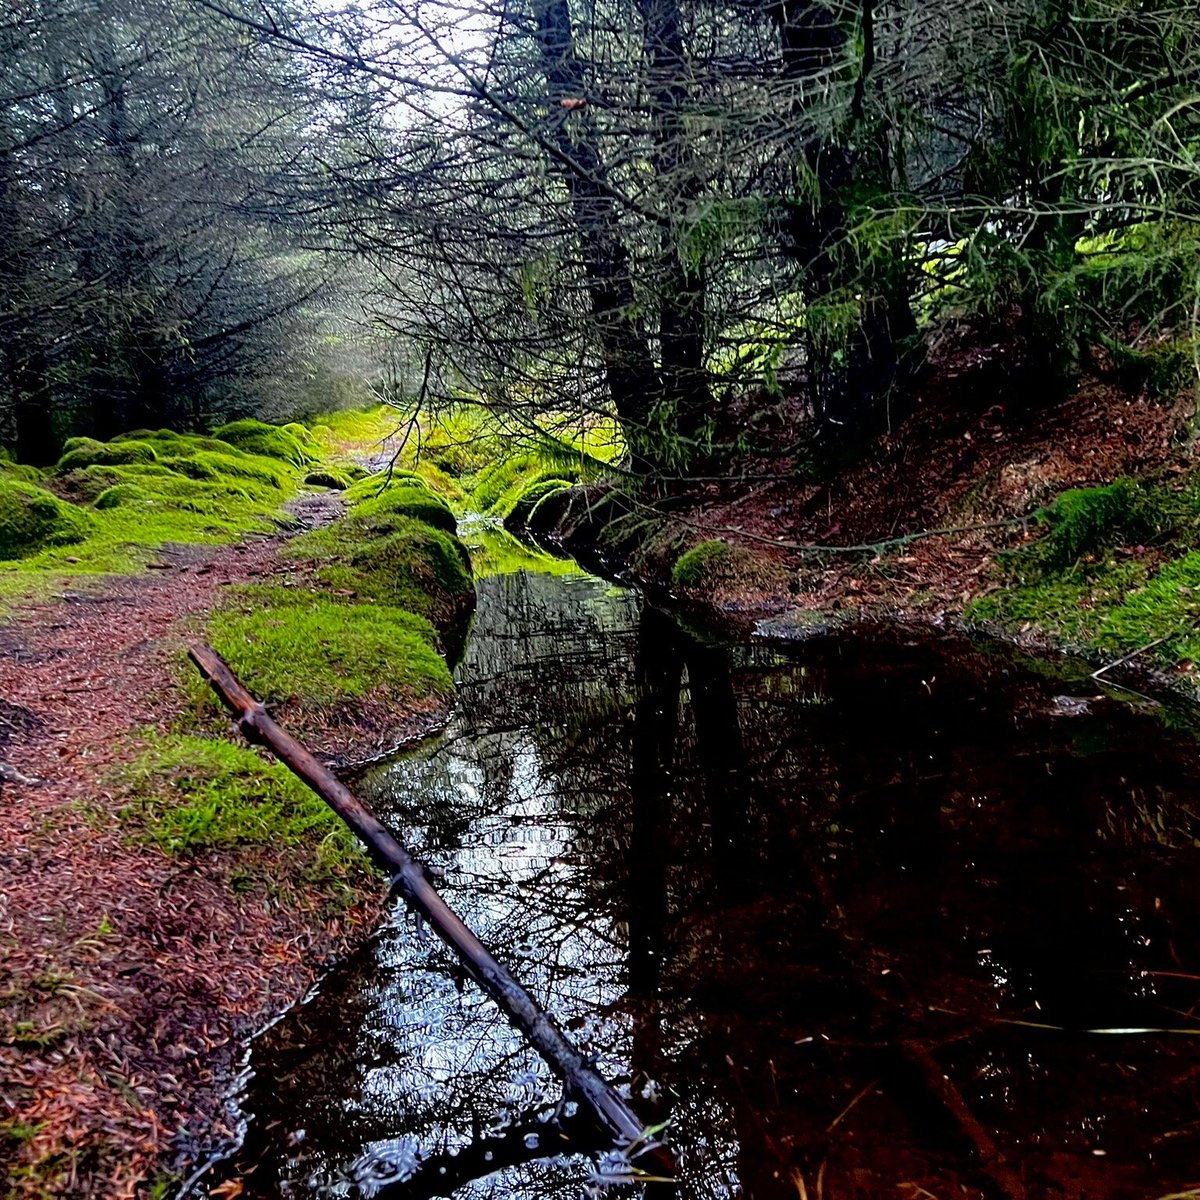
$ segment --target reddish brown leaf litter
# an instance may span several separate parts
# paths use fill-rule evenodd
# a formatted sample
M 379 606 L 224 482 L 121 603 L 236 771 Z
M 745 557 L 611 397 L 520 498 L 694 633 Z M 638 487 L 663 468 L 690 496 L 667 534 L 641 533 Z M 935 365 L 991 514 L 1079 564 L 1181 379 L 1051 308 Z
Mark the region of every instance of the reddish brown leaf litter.
M 0 1176 L 13 1196 L 127 1197 L 198 1138 L 220 1138 L 221 1093 L 248 1029 L 301 994 L 323 961 L 356 939 L 378 915 L 377 902 L 366 893 L 334 919 L 322 907 L 322 896 L 236 890 L 227 859 L 216 853 L 175 860 L 150 845 L 131 844 L 115 818 L 122 801 L 104 781 L 138 754 L 148 730 L 163 729 L 181 710 L 176 661 L 192 624 L 219 602 L 223 588 L 249 578 L 289 571 L 276 557 L 281 538 L 259 538 L 238 546 L 163 554 L 160 569 L 107 581 L 93 591 L 70 591 L 24 611 L 0 642 L 0 758 L 41 785 L 4 784 L 0 804 L 0 1110 Z M 290 875 L 286 852 L 276 852 L 281 883 Z
M 752 550 L 765 567 L 731 583 L 717 604 L 727 612 L 767 615 L 790 609 L 868 608 L 898 613 L 920 609 L 925 615 L 957 612 L 985 587 L 995 552 L 1035 534 L 1018 522 L 1066 488 L 1107 483 L 1122 475 L 1191 471 L 1196 462 L 1187 429 L 1195 401 L 1187 395 L 1172 404 L 1146 395 L 1131 395 L 1100 370 L 1087 375 L 1073 393 L 1057 402 L 1034 405 L 1029 397 L 979 380 L 980 364 L 941 364 L 911 416 L 875 442 L 859 460 L 817 482 L 808 482 L 795 454 L 797 414 L 782 414 L 779 440 L 793 449 L 742 464 L 745 476 L 683 487 L 669 521 L 692 542 L 714 536 Z M 946 526 L 960 532 L 886 547 L 886 565 L 862 555 L 796 553 L 791 546 L 852 546 L 881 543 L 912 533 Z M 649 576 L 666 576 L 677 543 L 664 536 L 667 557 L 647 563 Z

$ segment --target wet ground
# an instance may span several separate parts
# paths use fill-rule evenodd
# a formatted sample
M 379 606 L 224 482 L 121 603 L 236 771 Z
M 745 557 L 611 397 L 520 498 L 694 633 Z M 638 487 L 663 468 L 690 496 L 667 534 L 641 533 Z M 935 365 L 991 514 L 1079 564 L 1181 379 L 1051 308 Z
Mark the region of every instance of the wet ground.
M 1101 694 L 1086 674 L 959 638 L 878 629 L 843 632 L 784 648 L 698 638 L 630 592 L 562 569 L 501 574 L 479 581 L 479 611 L 459 674 L 459 712 L 439 742 L 376 771 L 362 789 L 429 867 L 450 902 L 664 1132 L 681 1160 L 680 1195 L 692 1197 L 1133 1197 L 1200 1196 L 1200 818 L 1198 744 L 1167 717 Z M 455 967 L 449 954 L 404 912 L 254 1044 L 247 1142 L 233 1171 L 251 1196 L 572 1198 L 622 1176 L 622 1160 L 581 1154 L 560 1128 L 571 1112 L 545 1068 Z

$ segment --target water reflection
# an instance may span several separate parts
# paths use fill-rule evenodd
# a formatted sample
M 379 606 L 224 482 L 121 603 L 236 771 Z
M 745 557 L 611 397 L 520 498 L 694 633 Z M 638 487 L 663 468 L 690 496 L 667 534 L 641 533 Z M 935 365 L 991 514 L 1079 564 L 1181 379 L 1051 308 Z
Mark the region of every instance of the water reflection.
M 1195 746 L 1152 721 L 1070 683 L 959 640 L 864 632 L 816 640 L 791 652 L 703 643 L 628 593 L 586 576 L 521 571 L 483 581 L 454 723 L 438 746 L 381 770 L 369 782 L 373 800 L 435 874 L 448 899 L 652 1120 L 669 1119 L 688 1197 L 984 1195 L 1006 1187 L 980 1150 L 994 1141 L 1032 1195 L 1155 1196 L 1193 1185 L 1200 1132 L 1200 1044 L 1192 1034 L 1096 1033 L 1088 1030 L 1188 1029 L 1197 992 Z M 259 1114 L 242 1163 L 250 1191 L 268 1195 L 574 1197 L 619 1165 L 577 1153 L 585 1136 L 548 1072 L 430 936 L 403 915 L 258 1044 L 249 1108 Z

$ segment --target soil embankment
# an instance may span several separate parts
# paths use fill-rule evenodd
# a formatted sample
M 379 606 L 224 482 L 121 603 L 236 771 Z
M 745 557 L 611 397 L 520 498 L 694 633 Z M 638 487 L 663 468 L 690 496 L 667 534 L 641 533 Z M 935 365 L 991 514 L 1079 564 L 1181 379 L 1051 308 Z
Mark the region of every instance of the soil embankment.
M 751 622 L 769 618 L 777 630 L 869 616 L 978 624 L 1034 644 L 1082 650 L 1109 662 L 1166 635 L 1145 658 L 1145 665 L 1187 674 L 1196 655 L 1187 638 L 1198 614 L 1180 609 L 1172 571 L 1189 594 L 1200 505 L 1193 435 L 1194 396 L 1166 400 L 1125 390 L 1114 380 L 1093 372 L 1060 401 L 1033 407 L 1026 397 L 973 389 L 970 370 L 958 377 L 947 368 L 907 419 L 841 464 L 816 465 L 798 446 L 802 415 L 781 402 L 774 443 L 792 448 L 742 459 L 719 478 L 677 483 L 653 498 L 636 501 L 615 523 L 608 503 L 595 499 L 538 513 L 576 552 L 608 537 L 624 567 L 643 584 L 667 590 L 699 611 Z

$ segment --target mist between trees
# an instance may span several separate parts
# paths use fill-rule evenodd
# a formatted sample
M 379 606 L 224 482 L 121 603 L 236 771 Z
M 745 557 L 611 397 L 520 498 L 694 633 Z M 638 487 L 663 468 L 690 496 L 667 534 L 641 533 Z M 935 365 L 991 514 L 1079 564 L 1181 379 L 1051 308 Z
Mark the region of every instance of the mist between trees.
M 487 0 L 287 4 L 261 0 L 12 0 L 0 23 L 0 437 L 30 462 L 52 458 L 64 436 L 150 425 L 205 426 L 244 412 L 275 416 L 374 390 L 402 404 L 475 400 L 531 428 L 549 414 L 617 416 L 635 469 L 666 474 L 708 468 L 752 440 L 759 415 L 785 405 L 819 454 L 894 420 L 910 404 L 931 343 L 1007 337 L 1011 386 L 1049 397 L 1099 348 L 1140 381 L 1169 391 L 1194 382 L 1200 290 L 1200 9 L 1185 0 Z

